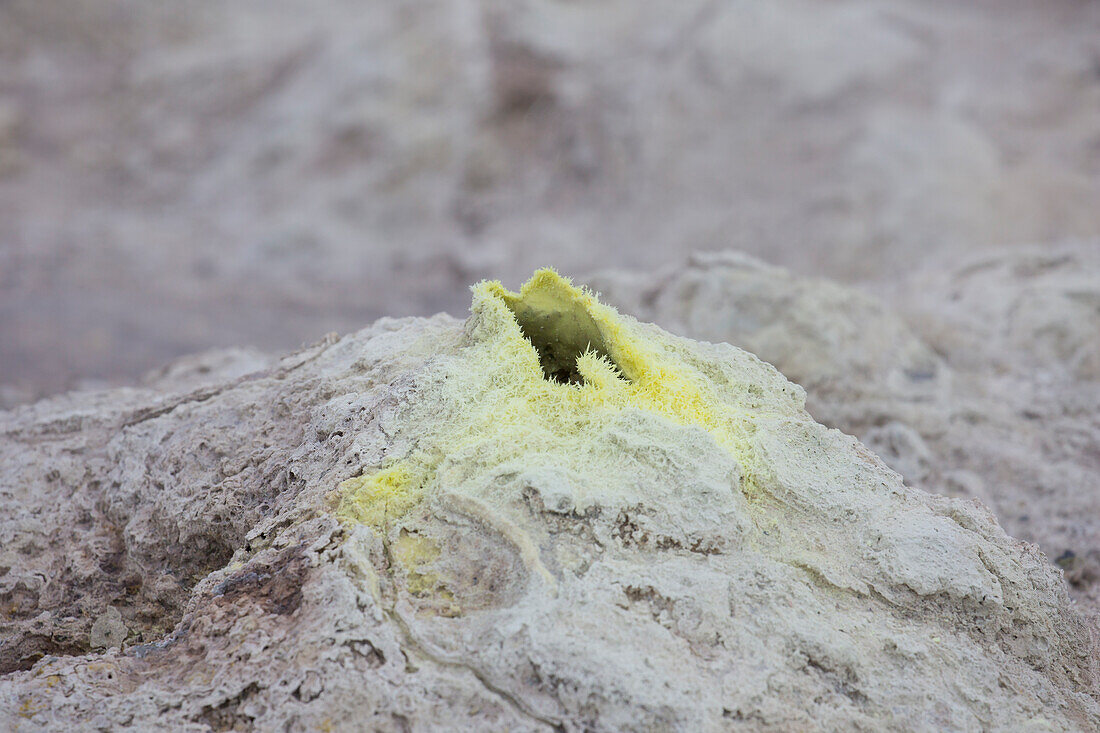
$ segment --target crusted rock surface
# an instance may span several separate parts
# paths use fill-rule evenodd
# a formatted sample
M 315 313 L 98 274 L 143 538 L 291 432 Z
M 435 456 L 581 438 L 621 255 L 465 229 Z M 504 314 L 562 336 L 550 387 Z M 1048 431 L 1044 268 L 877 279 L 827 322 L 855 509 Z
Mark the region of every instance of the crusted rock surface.
M 1070 602 L 1060 573 L 1033 546 L 1008 537 L 988 510 L 974 500 L 937 497 L 912 487 L 855 439 L 815 422 L 804 409 L 805 393 L 770 365 L 733 346 L 689 341 L 617 313 L 544 271 L 516 295 L 492 283 L 476 287 L 471 318 L 384 320 L 357 334 L 326 340 L 275 362 L 229 359 L 200 385 L 194 367 L 168 371 L 142 388 L 65 395 L 0 414 L 0 726 L 14 730 L 139 727 L 197 730 L 432 729 L 538 730 L 1093 729 L 1100 724 L 1097 644 Z
M 732 343 L 752 351 L 807 389 L 809 410 L 821 422 L 857 436 L 911 484 L 937 493 L 978 498 L 990 506 L 1011 535 L 1039 543 L 1050 559 L 1064 568 L 1076 596 L 1093 615 L 1100 611 L 1100 321 L 1100 241 L 1041 248 L 1025 248 L 949 266 L 937 260 L 895 284 L 889 297 L 897 305 L 892 311 L 868 296 L 826 281 L 801 278 L 738 253 L 705 254 L 655 276 L 613 271 L 588 279 L 608 301 L 671 330 L 696 338 Z

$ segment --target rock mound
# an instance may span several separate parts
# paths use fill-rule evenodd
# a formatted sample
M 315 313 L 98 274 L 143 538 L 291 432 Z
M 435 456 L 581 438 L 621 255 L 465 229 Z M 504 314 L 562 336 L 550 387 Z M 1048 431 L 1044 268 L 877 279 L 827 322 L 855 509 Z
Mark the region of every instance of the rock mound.
M 855 439 L 816 423 L 804 410 L 805 393 L 768 364 L 733 346 L 689 341 L 624 316 L 546 270 L 514 294 L 490 282 L 475 287 L 471 318 L 384 320 L 355 335 L 327 340 L 256 372 L 174 394 L 157 388 L 71 395 L 0 414 L 0 535 L 3 541 L 0 707 L 10 728 L 165 726 L 177 729 L 426 729 L 434 726 L 511 730 L 774 729 L 1088 729 L 1100 725 L 1096 644 L 1067 598 L 1061 578 L 1034 547 L 1009 538 L 981 505 L 912 489 Z

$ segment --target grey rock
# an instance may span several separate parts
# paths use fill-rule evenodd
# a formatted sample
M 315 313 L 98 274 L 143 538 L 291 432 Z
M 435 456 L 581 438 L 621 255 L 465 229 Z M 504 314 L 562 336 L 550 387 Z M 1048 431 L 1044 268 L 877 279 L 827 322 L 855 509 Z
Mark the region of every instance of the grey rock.
M 816 423 L 803 409 L 804 393 L 767 364 L 735 347 L 688 341 L 624 316 L 596 315 L 619 325 L 608 349 L 630 381 L 633 368 L 666 368 L 711 396 L 706 405 L 737 420 L 701 426 L 634 403 L 601 402 L 602 388 L 548 383 L 518 325 L 482 293 L 471 318 L 384 320 L 359 333 L 323 341 L 256 371 L 178 393 L 152 387 L 67 395 L 0 413 L 0 533 L 4 571 L 0 578 L 0 723 L 12 730 L 91 728 L 417 730 L 457 727 L 485 730 L 802 729 L 1090 729 L 1100 725 L 1097 648 L 1089 626 L 1072 606 L 1060 573 L 1031 545 L 1009 538 L 983 505 L 912 489 L 855 439 Z M 415 503 L 375 525 L 338 519 L 348 483 L 423 455 L 432 461 Z M 576 421 L 573 431 L 545 430 L 538 402 L 514 402 L 518 396 L 583 394 L 596 400 L 560 416 Z M 115 608 L 128 630 L 123 646 L 97 654 L 88 635 Z M 622 356 L 627 342 L 643 350 L 633 365 Z
M 109 607 L 96 620 L 92 626 L 89 639 L 89 646 L 96 650 L 104 650 L 110 648 L 120 647 L 127 637 L 127 628 L 123 622 L 121 613 L 117 608 Z

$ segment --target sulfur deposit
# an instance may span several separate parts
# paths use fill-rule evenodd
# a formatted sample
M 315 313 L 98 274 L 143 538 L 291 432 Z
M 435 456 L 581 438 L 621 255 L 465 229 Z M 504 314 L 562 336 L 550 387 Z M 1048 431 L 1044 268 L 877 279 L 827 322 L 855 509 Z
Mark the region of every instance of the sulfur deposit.
M 734 346 L 689 341 L 620 314 L 550 271 L 540 271 L 516 294 L 493 282 L 475 286 L 470 318 L 382 320 L 356 335 L 334 337 L 247 374 L 226 362 L 205 382 L 183 367 L 144 388 L 62 396 L 0 414 L 0 724 L 11 729 L 158 727 L 185 730 L 419 730 L 443 727 L 492 730 L 754 730 L 917 729 L 1088 730 L 1100 725 L 1099 647 L 1066 596 L 1063 579 L 1034 546 L 1009 538 L 982 504 L 912 489 L 856 439 L 818 424 L 805 412 L 805 392 L 770 365 Z

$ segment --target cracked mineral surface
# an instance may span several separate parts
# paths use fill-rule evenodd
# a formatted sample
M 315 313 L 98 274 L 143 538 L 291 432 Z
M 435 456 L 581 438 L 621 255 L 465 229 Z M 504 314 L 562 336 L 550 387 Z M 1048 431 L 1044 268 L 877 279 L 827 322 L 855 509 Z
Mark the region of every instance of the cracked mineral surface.
M 517 294 L 490 283 L 476 286 L 470 318 L 384 319 L 357 333 L 325 340 L 278 360 L 247 352 L 199 357 L 165 370 L 139 388 L 65 394 L 0 414 L 0 724 L 10 730 L 152 728 L 180 730 L 417 730 L 446 727 L 489 730 L 836 730 L 1089 730 L 1100 726 L 1099 649 L 1089 625 L 1070 601 L 1061 572 L 1035 546 L 1009 537 L 984 505 L 971 498 L 944 498 L 912 486 L 856 439 L 816 422 L 805 410 L 806 393 L 766 362 L 735 346 L 687 340 L 613 310 L 549 272 L 541 272 Z M 901 356 L 864 380 L 868 404 L 894 389 L 940 395 L 952 360 L 922 346 L 919 338 L 883 318 L 873 326 L 892 336 Z M 850 379 L 843 364 L 820 382 L 807 379 L 818 415 L 839 425 L 843 411 L 826 415 L 829 380 Z M 691 287 L 697 312 L 721 313 L 724 304 Z M 989 283 L 1023 270 L 996 266 L 979 276 Z M 752 273 L 757 266 L 736 261 L 710 271 Z M 1085 352 L 1073 368 L 1092 368 Z

